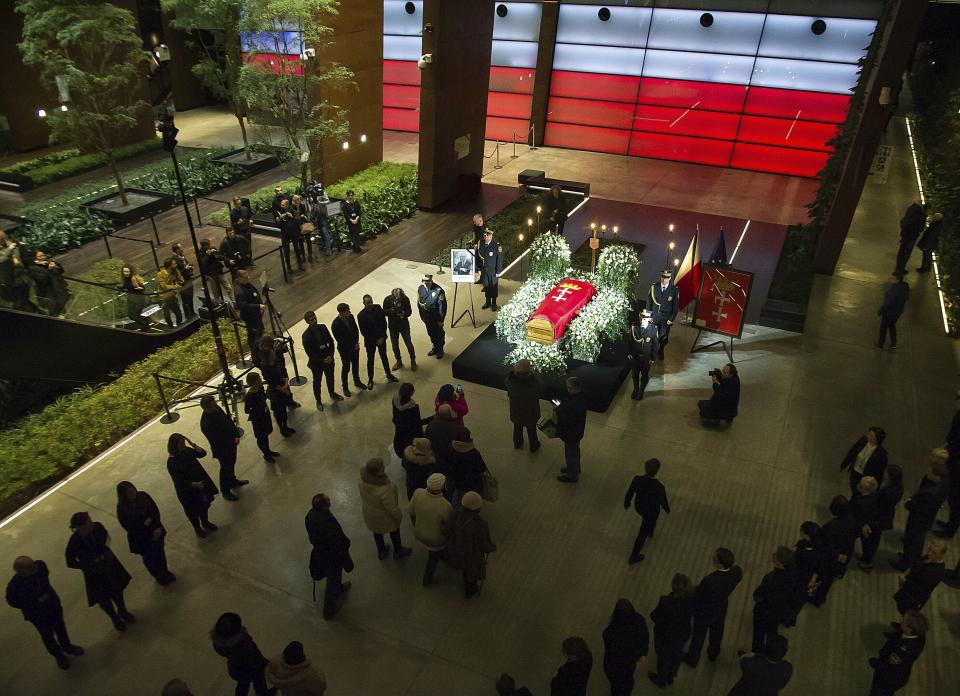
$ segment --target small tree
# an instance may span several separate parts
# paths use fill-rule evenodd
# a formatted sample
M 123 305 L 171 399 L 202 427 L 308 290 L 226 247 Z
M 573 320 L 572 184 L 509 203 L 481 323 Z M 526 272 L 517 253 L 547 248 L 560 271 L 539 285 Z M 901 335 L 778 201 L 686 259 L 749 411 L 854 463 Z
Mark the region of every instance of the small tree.
M 173 14 L 172 26 L 190 33 L 192 43 L 200 52 L 199 61 L 191 68 L 204 87 L 216 97 L 226 101 L 237 119 L 240 127 L 247 159 L 251 159 L 244 115 L 244 103 L 240 93 L 239 82 L 241 64 L 240 19 L 246 0 L 161 0 L 162 9 Z
M 323 56 L 332 30 L 321 22 L 323 17 L 338 14 L 338 0 L 246 0 L 240 27 L 253 36 L 251 52 L 240 73 L 240 91 L 251 110 L 260 116 L 263 127 L 258 129 L 258 135 L 272 144 L 278 128 L 287 161 L 299 163 L 300 180 L 306 181 L 312 160 L 314 177 L 323 179 L 323 143 L 325 139 L 345 140 L 349 132 L 348 111 L 322 98 L 322 91 L 354 87 L 352 71 Z M 304 153 L 311 153 L 310 162 Z
M 52 85 L 57 79 L 69 91 L 70 99 L 65 109 L 51 109 L 47 116 L 52 139 L 73 144 L 87 151 L 98 152 L 105 157 L 115 177 L 122 204 L 127 205 L 126 189 L 112 151 L 124 141 L 124 134 L 137 126 L 139 114 L 150 106 L 139 98 L 143 67 L 148 55 L 142 46 L 135 19 L 131 12 L 101 0 L 19 0 L 15 9 L 24 15 L 23 41 L 19 45 L 25 64 L 38 68 L 43 80 Z

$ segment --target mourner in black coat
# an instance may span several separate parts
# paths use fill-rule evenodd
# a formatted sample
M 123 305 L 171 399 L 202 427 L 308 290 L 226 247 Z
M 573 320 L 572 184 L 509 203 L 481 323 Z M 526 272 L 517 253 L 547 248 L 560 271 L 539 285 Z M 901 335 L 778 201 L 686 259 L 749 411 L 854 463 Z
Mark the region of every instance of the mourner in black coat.
M 34 285 L 37 300 L 40 307 L 50 315 L 56 316 L 63 314 L 71 295 L 66 282 L 63 277 L 64 269 L 60 264 L 47 257 L 43 251 L 37 251 L 34 260 L 29 269 L 29 273 Z
M 92 521 L 88 513 L 79 511 L 72 516 L 70 524 L 73 533 L 67 545 L 65 553 L 67 567 L 81 570 L 84 577 L 88 606 L 98 605 L 111 619 L 116 629 L 125 632 L 127 623 L 134 623 L 137 619 L 127 610 L 123 596 L 124 590 L 130 581 L 131 577 L 109 547 L 109 535 L 101 523 Z
M 948 451 L 942 448 L 936 448 L 930 452 L 928 471 L 922 480 L 916 492 L 906 501 L 905 505 L 908 515 L 904 532 L 902 552 L 899 558 L 890 564 L 903 572 L 912 565 L 921 556 L 926 533 L 932 528 L 939 510 L 945 501 L 948 494 L 949 488 L 946 478 L 948 471 L 947 467 Z
M 884 481 L 877 495 L 877 527 L 871 534 L 861 540 L 862 554 L 858 566 L 869 573 L 873 569 L 872 561 L 879 546 L 883 531 L 892 530 L 896 508 L 903 496 L 902 469 L 895 465 L 887 465 L 885 473 Z
M 207 452 L 188 440 L 182 434 L 173 433 L 168 440 L 168 451 L 167 470 L 173 482 L 179 500 L 198 537 L 206 537 L 206 530 L 215 531 L 219 528 L 208 520 L 208 510 L 214 498 L 219 491 L 199 461 Z
M 582 394 L 582 388 L 580 380 L 576 377 L 569 377 L 566 381 L 567 396 L 561 400 L 556 409 L 558 437 L 563 441 L 566 467 L 562 470 L 558 480 L 567 483 L 574 483 L 578 481 L 581 469 L 580 452 L 580 443 L 585 433 L 587 409 L 586 401 Z
M 779 624 L 792 616 L 792 611 L 797 593 L 802 590 L 799 586 L 799 576 L 796 570 L 793 551 L 786 547 L 780 546 L 773 555 L 773 570 L 766 574 L 754 593 L 752 653 L 762 653 L 766 648 L 767 642 L 770 637 L 778 634 Z
M 683 654 L 683 648 L 691 634 L 691 600 L 693 589 L 689 577 L 678 573 L 673 579 L 671 585 L 672 589 L 670 594 L 661 596 L 657 606 L 649 616 L 653 622 L 654 644 L 657 655 L 657 670 L 648 674 L 651 681 L 662 688 L 672 683 L 677 673 Z
M 246 485 L 249 481 L 236 479 L 235 468 L 240 437 L 240 430 L 234 422 L 217 403 L 213 395 L 208 394 L 201 398 L 200 403 L 203 411 L 200 421 L 200 428 L 210 444 L 212 456 L 220 463 L 220 488 L 224 498 L 228 500 L 239 500 L 231 489 Z
M 727 696 L 776 696 L 790 681 L 793 671 L 792 665 L 784 659 L 788 648 L 787 638 L 781 636 L 772 636 L 768 641 L 765 651 L 761 654 L 747 653 L 740 658 L 741 677 Z
M 627 599 L 619 599 L 610 620 L 602 635 L 604 648 L 603 663 L 604 672 L 610 682 L 611 696 L 630 696 L 634 686 L 634 676 L 639 664 L 647 656 L 649 649 L 649 635 L 647 626 L 643 616 L 636 612 L 632 604 Z
M 499 274 L 503 271 L 504 263 L 504 252 L 500 243 L 494 241 L 492 231 L 486 230 L 481 241 L 476 244 L 477 255 L 484 260 L 480 274 L 480 278 L 486 300 L 481 309 L 491 308 L 495 312 L 499 310 L 497 303 Z
M 711 373 L 713 396 L 708 400 L 700 400 L 698 404 L 700 416 L 705 425 L 715 426 L 721 420 L 732 422 L 737 415 L 740 395 L 740 381 L 736 367 L 729 363 L 720 370 L 720 374 Z
M 129 548 L 132 553 L 140 555 L 146 568 L 160 585 L 165 586 L 176 580 L 175 575 L 169 571 L 165 554 L 164 543 L 166 531 L 161 522 L 159 509 L 150 495 L 144 491 L 138 491 L 134 485 L 127 481 L 122 481 L 117 486 L 118 503 L 117 508 L 118 521 L 127 533 Z
M 331 323 L 331 329 L 341 361 L 341 380 L 344 394 L 348 397 L 352 396 L 347 382 L 348 374 L 352 371 L 354 386 L 362 391 L 368 387 L 360 381 L 359 366 L 360 331 L 357 323 L 346 303 L 340 303 L 337 307 L 338 314 Z
M 946 578 L 946 569 L 944 559 L 946 551 L 946 542 L 936 539 L 927 542 L 927 553 L 911 566 L 899 579 L 900 587 L 894 596 L 898 612 L 903 615 L 910 609 L 922 609 L 936 588 Z
M 937 212 L 931 216 L 931 220 L 924 232 L 922 237 L 916 245 L 922 252 L 922 259 L 921 266 L 916 269 L 919 273 L 929 272 L 932 266 L 933 256 L 938 250 L 940 236 L 943 225 L 943 213 Z
M 247 390 L 244 396 L 244 410 L 252 427 L 257 444 L 263 455 L 264 460 L 270 463 L 276 462 L 274 458 L 280 454 L 271 450 L 269 442 L 269 435 L 273 432 L 273 428 L 265 390 L 260 375 L 251 371 L 246 378 Z
M 742 569 L 736 565 L 733 552 L 725 548 L 718 548 L 713 555 L 714 571 L 704 577 L 696 588 L 692 603 L 693 626 L 690 644 L 683 659 L 685 663 L 693 667 L 697 665 L 705 638 L 709 632 L 708 658 L 713 662 L 717 659 L 721 646 L 729 597 L 741 581 L 743 576 Z
M 881 649 L 878 656 L 869 660 L 869 664 L 874 670 L 873 679 L 871 685 L 870 696 L 892 696 L 898 690 L 907 685 L 914 664 L 925 648 L 925 635 L 928 629 L 928 623 L 924 615 L 917 610 L 910 610 L 902 618 L 899 629 L 887 634 L 887 641 Z
M 355 199 L 354 192 L 352 190 L 347 191 L 346 198 L 341 204 L 341 209 L 346 222 L 353 252 L 360 253 L 362 244 L 361 238 L 362 228 L 362 209 L 360 203 Z
M 894 272 L 902 274 L 906 272 L 906 266 L 913 249 L 925 225 L 927 205 L 916 200 L 908 208 L 900 222 L 900 232 L 899 245 Z
M 852 556 L 856 540 L 860 533 L 862 525 L 852 511 L 849 501 L 843 496 L 836 496 L 831 502 L 829 508 L 832 518 L 821 527 L 818 543 L 820 554 L 817 566 L 818 584 L 809 602 L 816 607 L 823 605 L 835 578 L 843 576 L 850 558 Z
M 309 564 L 311 576 L 315 581 L 326 580 L 323 610 L 324 619 L 331 619 L 342 604 L 342 599 L 352 584 L 342 582 L 342 571 L 353 571 L 354 565 L 349 553 L 350 540 L 344 533 L 339 523 L 330 510 L 330 499 L 322 493 L 314 496 L 311 507 L 305 518 L 305 525 L 312 548 Z
M 241 617 L 234 613 L 225 613 L 220 616 L 211 632 L 212 645 L 216 653 L 227 659 L 228 675 L 238 683 L 234 693 L 247 695 L 252 684 L 256 696 L 269 696 L 276 693 L 276 689 L 268 689 L 264 672 L 268 662 L 242 624 Z
M 876 314 L 881 318 L 878 341 L 875 345 L 883 350 L 888 330 L 890 337 L 890 350 L 897 349 L 897 335 L 896 324 L 899 318 L 903 313 L 909 297 L 909 285 L 903 278 L 902 274 L 893 274 L 889 280 L 889 285 L 885 292 L 883 302 Z
M 887 453 L 883 445 L 885 438 L 885 430 L 878 426 L 873 426 L 868 429 L 867 434 L 857 440 L 848 451 L 840 465 L 841 470 L 849 469 L 851 494 L 856 496 L 858 483 L 863 476 L 871 476 L 879 482 L 883 480 L 887 462 Z
M 312 387 L 318 410 L 323 411 L 322 396 L 323 379 L 326 378 L 326 385 L 328 394 L 333 401 L 342 401 L 344 397 L 335 392 L 334 374 L 335 362 L 335 345 L 333 336 L 325 325 L 318 322 L 316 315 L 313 311 L 306 311 L 304 318 L 308 325 L 302 336 L 302 344 L 308 357 L 308 366 L 312 373 L 313 381 Z
M 48 567 L 44 561 L 32 559 L 26 556 L 19 556 L 14 562 L 15 574 L 8 584 L 6 590 L 6 602 L 12 607 L 21 611 L 25 621 L 32 623 L 37 630 L 46 649 L 56 660 L 61 669 L 68 669 L 70 664 L 64 653 L 77 656 L 85 654 L 83 649 L 70 641 L 64 621 L 63 609 L 58 595 L 50 584 Z
M 562 644 L 562 649 L 564 661 L 553 676 L 550 685 L 550 696 L 586 696 L 586 690 L 593 662 L 593 657 L 584 640 L 579 637 L 573 636 L 565 639 Z
M 260 366 L 259 353 L 259 343 L 264 333 L 263 315 L 267 308 L 265 302 L 260 293 L 250 280 L 248 271 L 241 270 L 237 272 L 237 283 L 235 289 L 235 299 L 238 312 L 246 328 L 248 343 L 254 365 Z
M 372 390 L 373 384 L 374 362 L 374 354 L 378 352 L 387 380 L 391 382 L 400 381 L 393 375 L 388 361 L 386 345 L 387 339 L 387 319 L 383 309 L 380 305 L 374 304 L 371 295 L 364 295 L 362 299 L 364 307 L 357 316 L 357 324 L 364 341 L 367 359 L 366 363 L 368 379 L 367 388 Z
M 632 501 L 636 511 L 642 518 L 641 527 L 635 540 L 629 560 L 630 565 L 643 561 L 644 556 L 641 552 L 647 537 L 653 536 L 661 509 L 669 514 L 670 510 L 665 488 L 656 478 L 661 465 L 658 459 L 652 458 L 645 461 L 645 474 L 634 476 L 629 487 L 624 500 L 624 509 L 629 509 Z
M 413 383 L 405 382 L 400 386 L 398 393 L 392 398 L 392 420 L 395 429 L 393 444 L 394 453 L 402 459 L 405 448 L 412 444 L 414 439 L 424 437 L 423 425 L 430 422 L 432 418 L 422 419 L 419 406 L 413 399 L 415 389 Z
M 418 367 L 416 361 L 416 351 L 411 336 L 409 318 L 412 314 L 412 307 L 409 299 L 401 288 L 395 288 L 384 299 L 382 305 L 388 321 L 388 326 L 395 363 L 392 367 L 394 371 L 403 368 L 403 362 L 399 343 L 402 338 L 409 354 L 412 370 L 416 371 Z

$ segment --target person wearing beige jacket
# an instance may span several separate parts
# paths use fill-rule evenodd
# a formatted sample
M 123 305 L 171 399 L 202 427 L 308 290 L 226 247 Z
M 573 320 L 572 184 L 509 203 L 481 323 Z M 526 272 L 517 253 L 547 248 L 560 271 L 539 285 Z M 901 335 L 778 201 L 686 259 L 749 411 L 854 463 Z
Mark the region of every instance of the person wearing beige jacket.
M 439 561 L 445 554 L 446 540 L 445 527 L 453 508 L 443 495 L 445 480 L 444 474 L 434 473 L 427 478 L 427 487 L 415 489 L 408 509 L 408 513 L 414 526 L 416 539 L 428 549 L 428 557 L 422 585 L 426 587 L 431 584 Z
M 266 677 L 271 685 L 280 689 L 283 696 L 324 696 L 328 687 L 325 676 L 322 670 L 312 666 L 310 659 L 305 656 L 302 643 L 295 641 L 287 645 L 283 652 L 272 659 L 266 669 Z
M 403 516 L 400 508 L 397 487 L 388 477 L 384 469 L 384 461 L 379 458 L 372 458 L 361 468 L 359 490 L 362 502 L 362 511 L 365 524 L 373 534 L 378 551 L 378 559 L 383 560 L 390 554 L 390 546 L 384 542 L 383 535 L 389 533 L 394 547 L 393 555 L 396 560 L 411 554 L 413 549 L 403 546 L 399 529 Z

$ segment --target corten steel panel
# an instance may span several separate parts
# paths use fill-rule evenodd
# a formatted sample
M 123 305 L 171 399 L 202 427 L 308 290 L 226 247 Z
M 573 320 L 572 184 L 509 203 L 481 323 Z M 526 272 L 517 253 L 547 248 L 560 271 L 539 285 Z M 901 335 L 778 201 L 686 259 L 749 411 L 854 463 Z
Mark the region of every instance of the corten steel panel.
M 683 161 L 710 165 L 727 166 L 729 163 L 730 153 L 734 143 L 726 141 L 634 131 L 631 136 L 629 155 L 679 161 Z
M 383 0 L 350 0 L 349 9 L 342 5 L 339 15 L 323 16 L 317 19 L 333 30 L 328 44 L 324 49 L 319 59 L 341 64 L 353 71 L 355 87 L 335 89 L 325 84 L 319 89 L 319 97 L 349 111 L 349 149 L 343 150 L 342 143 L 329 140 L 323 143 L 323 178 L 328 182 L 345 178 L 382 159 L 383 87 Z M 315 153 L 311 163 L 315 167 L 318 159 Z M 366 143 L 360 143 L 360 135 L 366 135 Z
M 731 165 L 737 168 L 809 177 L 815 177 L 825 164 L 829 153 L 750 144 L 739 142 L 735 144 Z
M 433 55 L 433 63 L 423 71 L 421 85 L 418 206 L 425 208 L 435 208 L 454 195 L 465 176 L 472 176 L 478 181 L 482 171 L 494 10 L 494 0 L 464 0 L 454 3 L 443 0 L 423 0 L 424 21 L 432 26 L 432 31 L 423 33 L 423 52 Z M 453 144 L 462 136 L 470 136 L 470 148 L 466 157 L 459 160 Z

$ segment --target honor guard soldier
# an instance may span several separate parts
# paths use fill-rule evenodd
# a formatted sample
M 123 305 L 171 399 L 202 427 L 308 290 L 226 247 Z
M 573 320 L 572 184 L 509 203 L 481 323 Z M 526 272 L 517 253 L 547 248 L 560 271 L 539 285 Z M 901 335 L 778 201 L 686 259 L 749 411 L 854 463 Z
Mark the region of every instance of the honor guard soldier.
M 499 310 L 497 303 L 498 291 L 498 276 L 502 272 L 504 253 L 501 245 L 493 240 L 493 231 L 486 229 L 481 240 L 476 246 L 478 257 L 483 259 L 480 279 L 486 299 L 485 304 L 480 308 L 484 309 L 491 308 L 495 312 Z
M 658 329 L 659 343 L 658 358 L 664 361 L 664 350 L 668 342 L 670 330 L 679 310 L 679 291 L 672 282 L 672 270 L 664 269 L 660 275 L 660 282 L 651 285 L 646 302 L 646 309 L 652 313 L 652 320 Z
M 660 349 L 658 329 L 651 321 L 652 313 L 645 309 L 640 312 L 639 327 L 635 320 L 631 322 L 628 354 L 631 364 L 634 388 L 631 397 L 635 400 L 642 400 L 649 378 L 650 364 L 655 361 Z
M 433 277 L 430 273 L 422 276 L 422 284 L 418 290 L 418 307 L 420 316 L 425 325 L 433 347 L 427 355 L 442 358 L 444 354 L 445 335 L 443 325 L 447 309 L 446 300 L 444 290 L 433 282 Z

